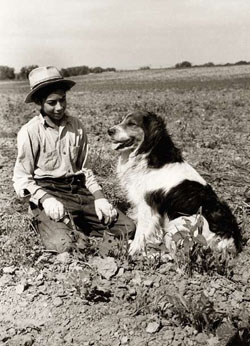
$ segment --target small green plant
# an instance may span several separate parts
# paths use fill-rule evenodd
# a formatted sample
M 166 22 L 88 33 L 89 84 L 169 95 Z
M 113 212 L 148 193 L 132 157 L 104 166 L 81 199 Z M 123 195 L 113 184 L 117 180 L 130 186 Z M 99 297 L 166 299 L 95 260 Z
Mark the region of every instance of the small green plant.
M 75 291 L 79 296 L 83 300 L 87 302 L 97 303 L 98 302 L 107 302 L 110 300 L 111 294 L 110 290 L 102 286 L 98 286 L 98 280 L 97 275 L 94 271 L 92 272 L 88 270 L 75 270 L 69 275 L 65 284 L 66 288 L 71 291 Z
M 154 270 L 160 267 L 160 266 L 163 262 L 163 255 L 167 253 L 168 251 L 165 245 L 164 239 L 160 239 L 160 236 L 157 240 L 157 244 L 152 243 L 148 242 L 148 244 L 144 238 L 144 254 L 146 254 L 138 257 L 140 258 L 138 258 L 142 264 L 142 269 L 146 269 Z
M 184 226 L 187 230 L 182 230 L 175 233 L 172 237 L 176 248 L 173 258 L 178 268 L 180 268 L 189 275 L 191 276 L 194 271 L 203 274 L 205 273 L 212 274 L 216 272 L 222 275 L 229 276 L 231 275 L 229 263 L 230 263 L 231 257 L 230 253 L 216 250 L 216 245 L 212 250 L 209 246 L 205 238 L 202 234 L 202 231 L 204 220 L 202 216 L 202 208 L 200 208 L 196 216 L 196 221 L 193 225 L 189 219 L 185 220 L 186 224 Z
M 146 290 L 143 288 L 138 288 L 137 291 L 135 302 L 135 307 L 132 313 L 132 316 L 143 315 L 151 312 L 151 305 L 152 307 L 151 299 L 149 295 L 148 290 Z
M 122 233 L 120 238 L 114 238 L 114 236 L 108 234 L 108 232 L 104 232 L 103 240 L 98 244 L 98 254 L 102 256 L 103 257 L 110 256 L 115 258 L 121 261 L 121 262 L 128 261 L 130 260 L 129 253 L 129 239 L 127 234 Z
M 204 293 L 202 293 L 194 299 L 186 299 L 183 295 L 179 294 L 171 295 L 167 294 L 164 298 L 168 300 L 163 304 L 159 304 L 159 313 L 164 317 L 169 314 L 169 309 L 171 313 L 171 318 L 174 323 L 175 324 L 183 326 L 189 325 L 195 328 L 198 332 L 207 331 L 213 332 L 219 326 L 223 319 L 224 315 L 220 313 L 215 311 L 213 304 Z
M 123 232 L 120 239 L 118 239 L 116 246 L 113 251 L 113 257 L 117 258 L 123 261 L 129 261 L 129 238 L 127 232 L 125 235 Z

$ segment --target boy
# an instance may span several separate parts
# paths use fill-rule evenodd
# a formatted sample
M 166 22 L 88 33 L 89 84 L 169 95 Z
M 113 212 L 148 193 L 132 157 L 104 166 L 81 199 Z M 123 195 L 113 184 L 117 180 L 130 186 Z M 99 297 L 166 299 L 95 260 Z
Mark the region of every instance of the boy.
M 130 237 L 135 229 L 133 222 L 121 212 L 116 210 L 107 200 L 104 196 L 101 188 L 97 182 L 93 173 L 88 167 L 87 159 L 88 155 L 88 148 L 86 132 L 81 122 L 76 118 L 69 116 L 66 111 L 66 92 L 75 85 L 74 81 L 63 78 L 57 68 L 52 66 L 35 68 L 29 75 L 29 80 L 31 89 L 25 99 L 26 103 L 34 102 L 40 106 L 40 113 L 23 126 L 19 132 L 17 140 L 18 148 L 18 154 L 15 166 L 13 179 L 15 191 L 19 197 L 29 197 L 30 210 L 35 220 L 43 243 L 46 249 L 60 253 L 72 249 L 73 245 L 81 246 L 84 235 L 102 235 L 104 230 L 108 228 L 110 232 L 117 236 L 127 233 Z

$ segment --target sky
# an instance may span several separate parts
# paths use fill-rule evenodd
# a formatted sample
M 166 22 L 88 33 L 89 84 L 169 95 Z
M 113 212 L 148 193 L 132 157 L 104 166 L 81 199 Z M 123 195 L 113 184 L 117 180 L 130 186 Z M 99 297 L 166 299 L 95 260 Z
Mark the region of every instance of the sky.
M 250 61 L 250 0 L 0 0 L 0 65 L 13 66 L 17 72 L 22 66 L 33 65 L 54 65 L 60 68 L 84 65 L 91 67 L 99 66 L 104 67 L 114 67 L 118 69 L 132 69 L 147 66 L 153 68 L 174 66 L 178 62 L 187 60 L 194 64 L 202 64 L 208 62 L 220 63 L 235 62 L 242 60 Z

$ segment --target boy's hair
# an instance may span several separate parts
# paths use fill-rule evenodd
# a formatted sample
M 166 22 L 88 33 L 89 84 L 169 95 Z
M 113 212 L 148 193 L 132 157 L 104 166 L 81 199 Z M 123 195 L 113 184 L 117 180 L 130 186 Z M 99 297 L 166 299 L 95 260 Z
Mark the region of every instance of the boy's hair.
M 35 93 L 33 94 L 32 98 L 35 103 L 40 105 L 40 104 L 44 98 L 45 98 L 50 94 L 57 90 L 62 90 L 66 92 L 70 89 L 70 87 L 64 83 L 57 82 L 57 83 L 50 85 L 46 86 L 43 88 L 42 88 Z

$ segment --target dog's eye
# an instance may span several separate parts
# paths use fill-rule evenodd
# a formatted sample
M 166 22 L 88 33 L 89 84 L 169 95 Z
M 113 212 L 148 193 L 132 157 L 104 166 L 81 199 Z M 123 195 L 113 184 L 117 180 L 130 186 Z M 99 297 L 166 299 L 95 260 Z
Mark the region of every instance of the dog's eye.
M 135 122 L 131 121 L 129 121 L 127 125 L 130 126 L 137 126 L 137 124 Z

